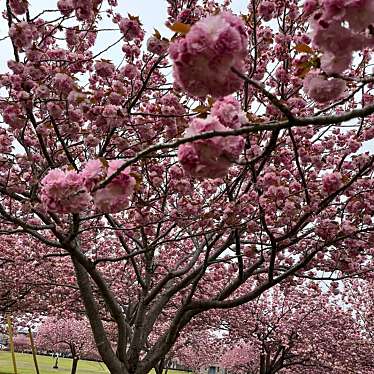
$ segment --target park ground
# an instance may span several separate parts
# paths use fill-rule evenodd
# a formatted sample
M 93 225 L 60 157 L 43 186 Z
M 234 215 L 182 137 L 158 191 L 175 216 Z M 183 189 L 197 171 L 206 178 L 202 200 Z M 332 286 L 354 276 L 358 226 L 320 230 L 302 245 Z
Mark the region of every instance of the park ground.
M 53 369 L 52 367 L 55 361 L 51 356 L 42 356 L 38 355 L 37 358 L 40 374 L 70 374 L 71 368 L 72 360 L 67 358 L 59 358 L 58 363 L 58 369 Z M 110 373 L 106 367 L 105 364 L 91 361 L 80 360 L 78 363 L 78 367 L 77 374 L 99 374 Z M 31 354 L 16 353 L 17 373 L 20 374 L 35 374 L 35 369 L 33 359 Z M 0 374 L 14 374 L 13 366 L 10 352 L 0 351 Z
M 38 355 L 37 358 L 40 374 L 70 374 L 71 370 L 72 360 L 67 358 L 59 358 L 58 363 L 58 369 L 53 369 L 52 367 L 55 361 L 51 356 L 42 356 Z M 110 373 L 104 363 L 101 363 L 92 361 L 80 360 L 78 363 L 78 367 L 77 374 L 105 374 Z M 16 353 L 17 373 L 20 374 L 35 374 L 35 370 L 32 355 L 28 354 Z M 12 361 L 10 352 L 0 351 L 0 374 L 14 374 Z M 168 370 L 168 374 L 186 374 L 187 372 L 172 370 Z M 154 374 L 153 371 L 149 374 Z

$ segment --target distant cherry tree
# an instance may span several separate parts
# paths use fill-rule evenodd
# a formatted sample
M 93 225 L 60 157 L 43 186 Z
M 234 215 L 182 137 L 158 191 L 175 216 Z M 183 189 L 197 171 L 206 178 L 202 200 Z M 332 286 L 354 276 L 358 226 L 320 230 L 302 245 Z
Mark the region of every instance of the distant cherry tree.
M 19 333 L 15 335 L 13 339 L 15 352 L 16 351 L 21 352 L 27 351 L 25 350 L 31 351 L 31 346 L 30 341 L 27 335 Z
M 360 328 L 360 321 L 356 318 L 359 308 L 357 303 L 348 310 L 339 300 L 321 292 L 316 285 L 312 283 L 301 288 L 288 288 L 284 290 L 276 288 L 260 297 L 257 303 L 244 305 L 231 310 L 222 316 L 223 325 L 228 333 L 222 339 L 222 345 L 226 346 L 226 353 L 221 357 L 220 365 L 236 373 L 256 374 L 289 373 L 301 373 L 305 374 L 330 373 L 342 374 L 355 373 L 374 373 L 372 349 L 372 343 L 363 329 Z M 333 283 L 332 291 L 336 290 Z
M 45 350 L 60 353 L 70 353 L 73 360 L 71 374 L 75 374 L 78 366 L 78 360 L 86 355 L 91 355 L 95 350 L 95 345 L 88 322 L 84 320 L 64 319 L 55 320 L 53 317 L 49 317 L 40 326 L 37 331 L 36 343 L 39 350 Z

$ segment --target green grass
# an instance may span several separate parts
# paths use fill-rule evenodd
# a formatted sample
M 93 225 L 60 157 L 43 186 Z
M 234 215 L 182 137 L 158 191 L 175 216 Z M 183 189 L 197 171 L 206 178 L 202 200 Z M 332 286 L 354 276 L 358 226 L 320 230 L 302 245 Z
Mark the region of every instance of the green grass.
M 53 369 L 52 367 L 55 361 L 51 356 L 42 356 L 38 355 L 37 358 L 39 370 L 40 374 L 70 374 L 71 370 L 72 360 L 67 358 L 59 358 L 58 363 L 58 369 Z M 91 361 L 79 360 L 77 370 L 77 374 L 108 374 L 109 372 L 105 364 Z M 17 373 L 20 374 L 34 374 L 36 373 L 32 356 L 31 354 L 16 353 Z M 0 351 L 0 374 L 14 374 L 12 360 L 10 352 L 4 351 Z M 169 369 L 167 374 L 189 374 L 188 372 Z M 149 374 L 155 374 L 154 369 Z
M 67 358 L 59 358 L 58 363 L 58 369 L 53 369 L 52 367 L 55 361 L 51 356 L 42 356 L 38 355 L 37 357 L 40 374 L 70 374 L 71 370 L 72 360 Z M 78 365 L 77 374 L 105 374 L 109 372 L 104 363 L 100 363 L 89 361 L 79 360 Z M 34 374 L 36 373 L 32 356 L 31 354 L 26 354 L 16 353 L 17 373 L 20 374 Z M 14 374 L 11 353 L 4 351 L 0 351 L 0 374 Z

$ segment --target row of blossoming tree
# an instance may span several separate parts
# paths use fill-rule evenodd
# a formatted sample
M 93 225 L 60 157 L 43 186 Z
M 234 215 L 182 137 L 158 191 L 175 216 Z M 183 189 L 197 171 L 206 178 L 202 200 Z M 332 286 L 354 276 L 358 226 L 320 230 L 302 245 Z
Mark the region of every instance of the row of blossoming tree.
M 214 365 L 225 368 L 234 373 L 253 374 L 292 373 L 314 374 L 323 373 L 373 373 L 373 327 L 362 322 L 367 318 L 373 321 L 367 312 L 373 309 L 373 302 L 368 291 L 364 291 L 358 299 L 355 291 L 351 293 L 352 283 L 346 283 L 347 289 L 343 292 L 344 296 L 333 296 L 336 292 L 334 283 L 329 292 L 321 292 L 317 283 L 301 283 L 293 288 L 276 287 L 260 296 L 255 303 L 250 303 L 225 311 L 209 312 L 210 318 L 206 330 L 184 332 L 172 354 L 185 364 L 189 364 L 197 372 L 203 367 Z M 366 284 L 365 288 L 370 288 L 371 284 Z M 352 296 L 356 300 L 346 300 Z
M 172 348 L 161 362 L 155 368 L 157 373 L 162 373 L 164 368 L 177 363 L 197 372 L 212 366 L 218 366 L 240 374 L 302 373 L 307 374 L 327 373 L 344 374 L 349 373 L 364 374 L 373 373 L 374 332 L 373 320 L 374 301 L 372 284 L 356 280 L 342 283 L 331 282 L 330 289 L 322 291 L 317 283 L 300 280 L 296 286 L 291 288 L 284 284 L 264 293 L 253 303 L 249 303 L 227 310 L 212 310 L 199 316 L 185 328 Z M 71 374 L 76 373 L 79 358 L 98 359 L 97 353 L 87 320 L 70 318 L 57 319 L 50 317 L 43 318 L 43 322 L 35 329 L 37 351 L 42 352 L 56 352 L 73 356 Z M 30 340 L 25 335 L 19 334 L 14 337 L 15 349 L 19 351 L 31 351 Z M 115 330 L 111 329 L 112 323 L 107 324 L 111 343 L 115 346 Z
M 372 60 L 374 5 L 372 0 L 305 0 L 249 1 L 239 16 L 230 11 L 231 1 L 167 0 L 170 35 L 163 36 L 157 31 L 146 39 L 139 17 L 117 14 L 117 0 L 59 0 L 56 6 L 38 13 L 27 0 L 6 0 L 3 17 L 9 28 L 9 37 L 2 40 L 14 54 L 0 78 L 1 91 L 0 166 L 0 246 L 1 312 L 69 315 L 86 313 L 99 354 L 112 374 L 144 374 L 164 361 L 182 332 L 204 312 L 226 310 L 256 301 L 265 292 L 277 285 L 294 288 L 296 279 L 336 281 L 357 277 L 372 277 L 374 232 L 373 156 L 369 149 L 373 136 Z M 117 65 L 108 59 L 110 51 L 121 44 L 121 62 Z M 109 31 L 114 41 L 98 51 L 101 36 Z M 113 21 L 108 27 L 103 19 Z

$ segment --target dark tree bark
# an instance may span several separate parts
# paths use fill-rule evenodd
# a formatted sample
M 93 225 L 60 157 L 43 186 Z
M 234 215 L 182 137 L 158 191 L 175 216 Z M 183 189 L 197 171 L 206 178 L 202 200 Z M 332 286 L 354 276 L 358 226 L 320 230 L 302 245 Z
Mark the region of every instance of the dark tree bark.
M 79 361 L 79 357 L 78 355 L 75 347 L 74 344 L 70 344 L 70 348 L 72 355 L 73 361 L 72 363 L 71 374 L 76 374 L 78 362 Z
M 161 359 L 155 366 L 154 368 L 156 372 L 156 374 L 162 374 L 163 372 L 165 360 L 163 359 Z

